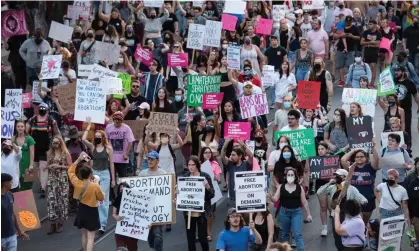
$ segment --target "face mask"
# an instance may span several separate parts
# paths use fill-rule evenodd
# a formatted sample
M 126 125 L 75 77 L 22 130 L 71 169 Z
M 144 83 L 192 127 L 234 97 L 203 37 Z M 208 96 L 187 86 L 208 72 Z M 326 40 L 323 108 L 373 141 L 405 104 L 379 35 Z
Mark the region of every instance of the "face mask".
M 60 145 L 58 144 L 60 143 L 52 143 L 52 148 L 54 149 L 58 149 Z
M 155 19 L 156 17 L 156 15 L 150 15 L 150 16 L 151 19 Z
M 279 145 L 280 149 L 281 149 L 288 144 L 286 143 L 279 143 Z
M 40 45 L 42 43 L 43 39 L 39 38 L 35 38 L 37 39 L 34 39 L 34 42 L 38 45 Z
M 339 4 L 338 6 L 341 10 L 342 8 L 343 10 L 344 6 L 343 4 Z
M 122 64 L 124 60 L 122 59 L 124 58 L 118 58 L 118 63 L 121 64 Z
M 393 180 L 387 179 L 386 181 L 389 186 L 393 186 L 395 184 L 395 180 Z
M 396 102 L 392 101 L 388 101 L 388 105 L 391 107 L 395 105 Z
M 94 140 L 96 144 L 100 144 L 102 142 L 102 138 L 95 138 Z
M 7 155 L 9 155 L 11 151 L 11 149 L 7 147 L 6 147 L 2 149 L 3 153 Z
M 88 33 L 87 36 L 87 37 L 91 39 L 92 37 L 93 39 L 93 34 L 92 33 Z
M 287 177 L 287 182 L 290 184 L 294 183 L 295 179 L 295 177 Z
M 290 109 L 291 107 L 291 102 L 285 102 L 283 103 L 284 105 L 285 110 L 286 109 Z
M 336 182 L 337 184 L 341 184 L 343 182 L 343 178 L 340 176 L 336 176 Z
M 402 63 L 404 60 L 404 58 L 402 57 L 397 57 L 397 61 L 400 63 Z
M 166 43 L 170 41 L 170 38 L 165 37 L 167 38 L 164 39 L 164 43 L 165 41 Z
M 180 95 L 175 95 L 175 101 L 177 102 L 181 102 L 182 100 L 182 96 Z
M 228 45 L 229 44 L 223 44 L 222 47 L 223 49 L 227 49 Z
M 39 110 L 39 115 L 43 116 L 47 114 L 47 111 L 45 110 Z
M 133 29 L 132 28 L 128 28 L 127 31 L 128 33 L 132 33 L 133 31 Z
M 256 137 L 255 140 L 256 142 L 261 143 L 263 139 L 262 137 Z
M 319 64 L 315 64 L 314 67 L 315 72 L 316 71 L 320 71 L 321 67 L 321 65 Z
M 205 127 L 207 132 L 211 132 L 214 131 L 214 126 L 207 126 Z
M 340 116 L 334 115 L 334 117 L 333 117 L 335 122 L 340 122 L 341 121 Z
M 254 14 L 253 11 L 248 11 L 248 16 L 249 18 L 253 18 Z
M 80 37 L 81 35 L 81 33 L 79 32 L 75 32 L 74 35 L 76 37 Z
M 250 45 L 251 42 L 250 39 L 246 39 L 245 42 L 246 45 Z
M 288 160 L 289 159 L 291 158 L 291 152 L 284 152 L 283 155 L 284 158 Z
M 362 59 L 361 57 L 355 57 L 355 61 L 356 63 L 360 63 Z

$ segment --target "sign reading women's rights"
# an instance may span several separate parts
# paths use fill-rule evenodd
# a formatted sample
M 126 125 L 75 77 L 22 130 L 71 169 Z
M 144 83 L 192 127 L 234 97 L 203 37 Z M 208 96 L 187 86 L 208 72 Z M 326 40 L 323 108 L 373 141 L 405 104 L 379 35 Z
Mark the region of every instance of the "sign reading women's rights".
M 1 37 L 4 38 L 8 38 L 17 35 L 23 35 L 27 33 L 26 22 L 24 11 L 25 10 L 11 10 L 7 11 L 2 11 L 1 24 Z
M 148 236 L 149 232 L 149 226 L 152 222 L 153 209 L 155 202 L 156 197 L 152 194 L 133 189 L 124 188 L 121 200 L 119 216 L 123 216 L 123 220 L 117 222 L 115 233 L 121 235 L 145 241 L 147 241 Z
M 180 211 L 200 212 L 204 212 L 205 194 L 204 177 L 179 177 L 177 185 L 179 193 L 177 195 L 176 205 L 176 209 Z
M 22 110 L 22 89 L 6 89 L 5 91 L 5 95 L 4 106 L 7 108 L 11 108 L 15 110 L 20 111 Z
M 105 120 L 106 100 L 106 94 L 107 88 L 96 81 L 92 81 L 83 79 L 77 79 L 75 112 L 74 116 L 74 120 L 79 121 L 86 121 L 86 117 L 91 117 L 91 122 L 93 123 L 104 124 Z
M 176 133 L 176 130 L 178 126 L 178 114 L 169 113 L 151 112 L 149 119 L 148 127 L 151 132 L 156 132 L 157 136 L 161 133 L 166 133 L 170 136 L 175 137 Z
M 334 177 L 334 173 L 339 167 L 339 156 L 331 156 L 323 157 L 318 156 L 310 158 L 309 159 L 310 173 L 310 177 L 313 179 L 319 179 L 326 180 L 330 179 Z
M 225 122 L 224 125 L 224 135 L 226 139 L 241 140 L 245 141 L 250 139 L 251 127 L 251 126 L 250 122 Z
M 235 172 L 235 184 L 236 204 L 236 208 L 237 212 L 244 212 L 242 213 L 251 212 L 257 212 L 266 210 L 266 194 L 265 189 L 266 183 L 264 171 L 249 171 L 245 172 Z
M 43 80 L 50 79 L 55 79 L 59 77 L 59 74 L 61 69 L 62 55 L 46 55 L 44 56 L 43 57 L 41 71 L 41 75 Z
M 378 92 L 378 96 L 387 96 L 387 95 L 396 93 L 396 87 L 393 78 L 390 68 L 390 66 L 388 66 L 381 72 L 379 77 Z
M 126 182 L 130 186 L 132 190 L 138 190 L 142 192 L 150 194 L 155 196 L 155 201 L 152 212 L 151 221 L 154 225 L 173 224 L 176 222 L 175 205 L 173 201 L 175 198 L 175 183 L 173 174 L 168 174 L 166 175 L 159 175 L 153 176 L 137 177 L 123 178 L 119 179 L 119 183 Z
M 25 191 L 13 193 L 14 199 L 13 209 L 14 213 L 17 218 L 17 222 L 19 225 L 20 230 L 24 232 L 37 229 L 41 227 L 41 226 L 37 209 L 34 198 L 33 191 L 31 190 L 27 190 Z
M 187 48 L 192 49 L 202 50 L 204 45 L 204 41 L 205 35 L 206 26 L 205 25 L 193 24 L 189 24 L 189 28 L 187 42 Z
M 179 67 L 177 66 L 184 67 L 188 67 L 188 54 L 186 53 L 169 53 L 168 56 L 168 66 L 173 67 Z
M 296 157 L 301 160 L 305 160 L 311 157 L 316 156 L 315 144 L 314 139 L 314 132 L 312 128 L 306 129 L 275 132 L 274 137 L 276 143 L 280 136 L 286 136 L 289 138 L 291 145 L 296 153 Z
M 241 112 L 241 117 L 244 119 L 251 117 L 263 115 L 269 113 L 269 109 L 266 94 L 264 93 L 260 93 L 262 94 L 254 94 L 250 96 L 241 96 L 239 100 Z
M 372 118 L 369 116 L 363 116 L 359 117 L 350 117 L 346 119 L 346 123 L 347 129 L 348 139 L 351 149 L 361 148 L 369 152 L 372 148 L 373 144 L 372 141 L 373 137 L 372 124 Z
M 187 80 L 187 88 L 188 86 L 187 95 L 187 100 L 188 106 L 193 107 L 201 107 L 203 100 L 203 93 L 219 93 L 220 91 L 221 78 L 221 74 L 210 76 L 188 75 Z
M 5 139 L 9 139 L 13 137 L 14 133 L 14 128 L 15 120 L 19 120 L 21 117 L 21 110 L 17 110 L 12 108 L 1 107 L 1 138 Z
M 142 63 L 148 66 L 150 66 L 152 62 L 153 58 L 153 56 L 151 52 L 142 48 L 141 45 L 138 45 L 135 51 L 134 55 L 135 59 L 140 60 L 141 60 Z
M 377 90 L 366 89 L 352 88 L 345 88 L 343 89 L 342 98 L 342 107 L 345 111 L 348 116 L 349 116 L 350 107 L 350 103 L 355 102 L 359 103 L 364 114 L 365 115 L 371 116 L 373 118 L 375 115 L 375 106 L 377 94 Z
M 377 251 L 396 251 L 400 250 L 402 236 L 404 231 L 403 230 L 405 222 L 404 215 L 397 216 L 388 218 L 380 220 L 380 233 L 378 247 Z
M 240 70 L 240 47 L 230 46 L 228 46 L 227 51 L 227 61 L 228 69 L 231 69 Z
M 298 97 L 297 102 L 298 100 L 298 107 L 304 109 L 316 109 L 319 104 L 320 100 L 320 87 L 321 83 L 319 82 L 307 81 L 299 81 L 298 84 Z

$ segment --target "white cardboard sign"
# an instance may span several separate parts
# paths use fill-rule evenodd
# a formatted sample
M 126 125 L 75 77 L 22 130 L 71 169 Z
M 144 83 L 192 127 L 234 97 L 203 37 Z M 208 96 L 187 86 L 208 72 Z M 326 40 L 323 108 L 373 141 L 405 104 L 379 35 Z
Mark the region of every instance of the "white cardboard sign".
M 1 138 L 4 139 L 10 139 L 12 138 L 14 134 L 15 120 L 17 120 L 21 118 L 21 111 L 19 110 L 14 110 L 16 109 L 2 107 L 1 110 Z
M 401 241 L 403 233 L 403 229 L 405 222 L 404 215 L 397 216 L 388 218 L 380 220 L 380 233 L 378 247 L 377 251 L 384 251 L 389 250 L 396 251 L 400 251 L 401 247 Z
M 216 47 L 220 47 L 221 35 L 222 26 L 222 22 L 208 20 L 206 21 L 205 30 L 204 46 Z
M 6 108 L 10 108 L 17 111 L 21 111 L 22 109 L 22 89 L 6 89 L 5 92 L 5 96 L 4 105 Z
M 86 121 L 86 117 L 91 117 L 91 123 L 105 124 L 106 99 L 106 87 L 102 86 L 98 81 L 94 81 L 83 79 L 77 79 L 76 100 L 75 109 L 74 120 L 79 121 Z
M 236 208 L 237 212 L 257 212 L 266 210 L 266 193 L 265 189 L 266 187 L 266 183 L 264 171 L 248 171 L 244 172 L 235 172 L 235 184 L 236 204 Z
M 101 66 L 97 64 L 95 64 L 91 67 L 91 71 L 89 75 L 88 74 L 88 79 L 99 79 L 103 78 L 108 77 L 116 78 L 118 74 L 115 72 L 107 68 Z
M 211 203 L 212 205 L 219 201 L 223 196 L 221 190 L 213 172 L 211 165 L 209 161 L 205 161 L 201 166 L 201 170 L 211 176 L 212 182 L 214 189 L 214 197 L 211 199 Z
M 41 73 L 42 79 L 57 79 L 59 76 L 61 68 L 62 57 L 64 57 L 61 55 L 44 55 L 43 58 L 41 69 Z
M 32 90 L 32 98 L 33 100 L 38 99 L 38 100 L 41 99 L 39 95 L 38 94 L 38 89 L 39 81 L 33 81 Z M 41 87 L 45 87 L 46 88 L 48 83 L 45 81 L 43 81 L 41 85 Z
M 227 59 L 228 69 L 233 69 L 240 70 L 240 57 L 241 51 L 240 47 L 230 46 L 228 46 L 227 51 Z
M 92 71 L 93 65 L 87 65 L 82 64 L 78 65 L 78 77 L 89 77 L 89 76 Z
M 107 61 L 110 65 L 118 63 L 118 59 L 120 55 L 121 46 L 120 45 L 116 45 L 112 43 L 108 43 L 97 41 L 96 40 L 95 51 L 95 60 L 100 61 Z
M 50 27 L 49 36 L 49 37 L 62 42 L 67 43 L 71 41 L 71 39 L 73 32 L 73 27 L 69 26 L 53 21 L 52 22 Z
M 106 87 L 107 87 L 107 93 L 108 95 L 113 94 L 123 94 L 122 79 L 118 78 L 103 78 L 100 83 Z
M 204 207 L 205 201 L 205 188 L 204 183 L 205 177 L 195 177 L 189 176 L 191 177 L 179 177 L 177 185 L 179 193 L 177 194 L 176 207 L 178 211 L 202 212 L 206 211 Z
M 206 26 L 197 24 L 189 24 L 189 29 L 187 41 L 187 48 L 192 49 L 203 50 L 205 34 Z

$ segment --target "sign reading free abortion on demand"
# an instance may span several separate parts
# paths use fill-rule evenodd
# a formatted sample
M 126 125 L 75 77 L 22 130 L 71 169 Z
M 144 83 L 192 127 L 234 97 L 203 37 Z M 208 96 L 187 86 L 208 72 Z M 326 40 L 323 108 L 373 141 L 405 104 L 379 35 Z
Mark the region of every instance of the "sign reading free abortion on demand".
M 265 192 L 266 183 L 264 171 L 249 171 L 245 172 L 235 172 L 235 182 L 236 204 L 236 208 L 237 212 L 257 212 L 266 210 L 266 190 Z

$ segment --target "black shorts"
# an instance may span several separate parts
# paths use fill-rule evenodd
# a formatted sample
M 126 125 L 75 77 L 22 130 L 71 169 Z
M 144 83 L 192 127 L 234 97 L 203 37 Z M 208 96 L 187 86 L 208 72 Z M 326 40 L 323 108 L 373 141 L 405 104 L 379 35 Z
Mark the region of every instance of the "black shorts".
M 377 53 L 368 52 L 364 52 L 364 63 L 365 63 L 369 64 L 374 63 L 376 64 L 378 61 L 378 50 Z
M 375 200 L 374 198 L 370 198 L 369 200 L 368 198 L 368 203 L 362 205 L 361 212 L 371 213 L 376 207 Z

